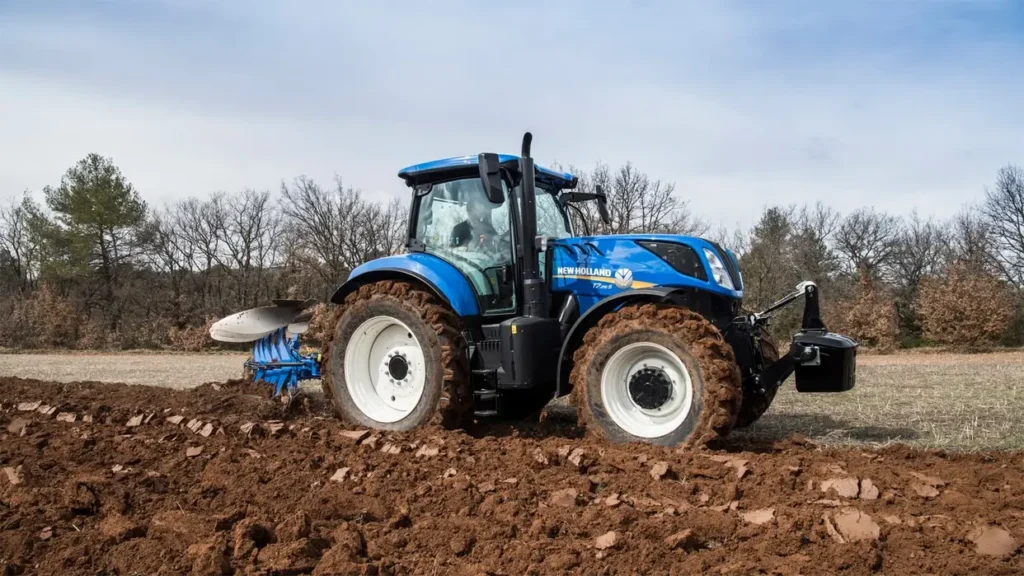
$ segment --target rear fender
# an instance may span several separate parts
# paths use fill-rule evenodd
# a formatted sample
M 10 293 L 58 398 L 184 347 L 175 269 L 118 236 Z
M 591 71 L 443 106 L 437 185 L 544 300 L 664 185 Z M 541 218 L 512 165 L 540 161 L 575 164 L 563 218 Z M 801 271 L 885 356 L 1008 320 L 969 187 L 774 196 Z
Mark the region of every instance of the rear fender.
M 555 396 L 560 397 L 568 394 L 571 390 L 569 379 L 573 355 L 581 343 L 587 331 L 598 323 L 603 316 L 628 304 L 641 303 L 670 303 L 686 307 L 706 317 L 720 329 L 724 328 L 733 316 L 730 305 L 725 305 L 723 310 L 724 298 L 708 292 L 687 287 L 655 287 L 623 291 L 603 299 L 588 309 L 571 327 L 561 347 L 558 364 L 558 378 Z
M 340 286 L 329 300 L 337 305 L 343 303 L 346 297 L 364 285 L 383 280 L 401 280 L 414 281 L 424 285 L 449 306 L 462 318 L 479 315 L 479 306 L 474 291 L 469 282 L 461 272 L 449 263 L 433 255 L 421 253 L 415 253 L 382 258 L 368 262 L 354 269 L 345 283 Z

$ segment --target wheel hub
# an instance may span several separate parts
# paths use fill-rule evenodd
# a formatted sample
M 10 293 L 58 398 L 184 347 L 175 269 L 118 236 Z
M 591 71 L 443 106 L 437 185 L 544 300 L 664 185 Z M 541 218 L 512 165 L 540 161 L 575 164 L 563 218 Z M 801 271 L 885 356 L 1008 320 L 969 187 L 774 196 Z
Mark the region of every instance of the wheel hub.
M 400 381 L 405 379 L 409 371 L 409 365 L 404 355 L 397 354 L 388 361 L 387 369 L 391 378 Z
M 663 369 L 652 367 L 645 367 L 632 375 L 628 383 L 628 389 L 631 400 L 640 408 L 646 410 L 655 410 L 666 404 L 672 396 L 672 381 Z

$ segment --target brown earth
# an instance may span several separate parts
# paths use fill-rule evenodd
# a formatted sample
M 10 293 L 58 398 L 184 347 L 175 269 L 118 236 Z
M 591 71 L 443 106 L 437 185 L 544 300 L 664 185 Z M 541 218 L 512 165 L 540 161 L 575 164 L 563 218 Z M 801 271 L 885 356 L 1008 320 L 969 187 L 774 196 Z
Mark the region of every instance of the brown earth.
M 315 395 L 284 409 L 261 389 L 237 383 L 208 384 L 190 391 L 96 383 L 60 384 L 0 377 L 0 564 L 5 574 L 696 574 L 823 574 L 1024 574 L 1024 555 L 1016 550 L 1024 532 L 1024 455 L 1015 452 L 961 453 L 925 452 L 897 446 L 879 450 L 822 448 L 795 437 L 771 443 L 736 441 L 698 452 L 634 445 L 615 445 L 580 437 L 574 422 L 556 419 L 515 429 L 503 424 L 479 425 L 468 433 L 436 429 L 380 435 L 347 430 Z

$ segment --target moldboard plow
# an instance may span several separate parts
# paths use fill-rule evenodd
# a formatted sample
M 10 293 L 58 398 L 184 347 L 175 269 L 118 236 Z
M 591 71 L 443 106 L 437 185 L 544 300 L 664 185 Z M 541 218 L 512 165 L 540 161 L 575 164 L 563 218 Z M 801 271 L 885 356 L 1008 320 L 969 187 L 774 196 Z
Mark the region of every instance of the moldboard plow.
M 273 306 L 254 308 L 225 317 L 214 324 L 210 329 L 210 335 L 215 340 L 227 343 L 252 343 L 252 356 L 244 363 L 244 374 L 254 382 L 265 382 L 274 386 L 274 397 L 292 399 L 300 381 L 320 378 L 320 352 L 303 353 L 300 348 L 300 336 L 308 330 L 311 313 L 306 309 L 316 302 L 312 300 L 273 300 Z

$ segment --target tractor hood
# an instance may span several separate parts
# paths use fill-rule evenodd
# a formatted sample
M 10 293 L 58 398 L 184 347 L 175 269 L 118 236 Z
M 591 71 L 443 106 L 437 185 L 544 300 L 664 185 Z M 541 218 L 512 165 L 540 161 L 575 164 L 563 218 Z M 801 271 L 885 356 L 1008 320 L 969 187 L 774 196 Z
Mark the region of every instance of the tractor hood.
M 575 237 L 557 240 L 552 263 L 552 289 L 591 293 L 596 297 L 603 297 L 622 290 L 658 286 L 691 287 L 711 292 L 730 299 L 742 299 L 743 287 L 737 261 L 732 253 L 711 241 L 691 236 L 656 234 L 627 234 L 621 235 Z

